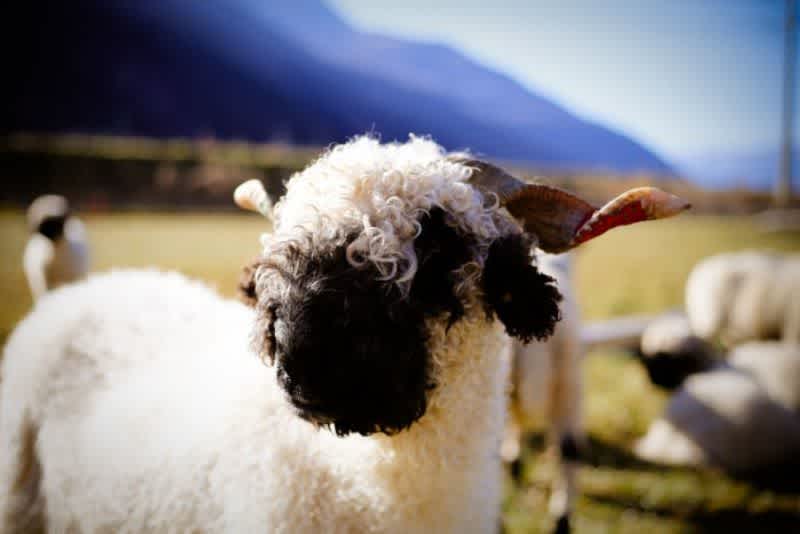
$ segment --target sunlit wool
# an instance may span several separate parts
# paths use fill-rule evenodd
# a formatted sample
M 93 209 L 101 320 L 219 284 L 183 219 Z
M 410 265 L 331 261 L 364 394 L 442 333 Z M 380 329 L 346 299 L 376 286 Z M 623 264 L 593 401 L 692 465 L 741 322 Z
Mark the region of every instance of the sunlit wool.
M 337 145 L 311 166 L 293 178 L 291 187 L 275 207 L 276 231 L 262 238 L 266 255 L 282 242 L 303 239 L 310 248 L 321 242 L 344 244 L 347 229 L 358 229 L 359 236 L 347 246 L 347 258 L 354 265 L 371 261 L 384 279 L 394 281 L 405 292 L 417 269 L 417 261 L 412 241 L 420 232 L 420 216 L 434 208 L 442 208 L 449 216 L 448 222 L 462 231 L 475 237 L 475 262 L 482 262 L 490 243 L 499 236 L 509 233 L 516 224 L 499 213 L 497 202 L 483 204 L 478 191 L 466 183 L 473 169 L 445 157 L 442 148 L 428 139 L 412 136 L 408 143 L 381 145 L 377 139 L 364 136 L 344 145 Z M 461 289 L 468 292 L 472 288 L 468 286 Z

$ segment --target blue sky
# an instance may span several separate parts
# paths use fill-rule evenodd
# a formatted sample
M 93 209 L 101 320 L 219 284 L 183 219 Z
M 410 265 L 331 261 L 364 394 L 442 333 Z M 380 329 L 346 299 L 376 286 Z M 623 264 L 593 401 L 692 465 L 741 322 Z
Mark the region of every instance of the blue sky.
M 406 0 L 402 2 L 378 0 L 327 0 L 345 19 L 358 28 L 418 40 L 444 42 L 491 67 L 507 73 L 526 86 L 583 117 L 600 122 L 632 136 L 674 162 L 710 153 L 755 152 L 779 146 L 782 91 L 784 0 L 512 0 L 489 2 L 466 0 Z M 795 119 L 796 141 L 800 136 L 800 117 Z

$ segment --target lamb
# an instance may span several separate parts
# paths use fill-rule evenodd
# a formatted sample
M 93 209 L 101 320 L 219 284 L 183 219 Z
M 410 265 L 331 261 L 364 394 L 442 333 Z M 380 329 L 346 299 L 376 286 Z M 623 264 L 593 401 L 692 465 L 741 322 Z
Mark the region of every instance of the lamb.
M 637 442 L 634 449 L 637 456 L 648 461 L 672 465 L 695 466 L 716 466 L 736 476 L 776 482 L 776 477 L 795 480 L 800 466 L 796 459 L 800 451 L 800 345 L 774 342 L 748 342 L 733 349 L 725 362 L 718 363 L 711 370 L 691 375 L 671 398 L 663 415 L 652 423 L 645 436 Z
M 255 306 L 225 300 L 184 276 L 147 271 L 116 271 L 50 292 L 18 326 L 6 345 L 0 399 L 0 531 L 13 532 L 46 525 L 48 531 L 206 532 L 488 532 L 498 528 L 501 492 L 500 443 L 504 427 L 509 366 L 507 335 L 526 341 L 550 336 L 559 317 L 557 287 L 532 261 L 532 249 L 567 250 L 619 224 L 673 215 L 687 206 L 681 199 L 650 188 L 629 191 L 598 210 L 568 193 L 544 186 L 525 184 L 492 166 L 463 154 L 449 155 L 431 140 L 416 137 L 402 144 L 361 137 L 331 149 L 288 182 L 286 195 L 273 208 L 273 232 L 263 236 L 261 263 L 254 271 Z M 261 206 L 261 201 L 238 198 L 243 207 Z
M 800 255 L 784 255 L 755 251 L 744 251 L 717 255 L 700 262 L 691 272 L 686 284 L 686 309 L 693 331 L 701 338 L 711 342 L 721 342 L 729 347 L 748 341 L 779 339 L 800 344 Z
M 39 197 L 32 202 L 27 211 L 28 225 L 31 233 L 23 255 L 23 266 L 33 299 L 37 300 L 48 291 L 63 284 L 79 280 L 85 277 L 89 269 L 89 252 L 88 241 L 83 224 L 77 217 L 72 216 L 66 199 L 58 195 L 45 195 Z
M 556 326 L 553 335 L 548 339 L 527 344 L 520 341 L 511 341 L 511 401 L 509 407 L 509 416 L 501 449 L 502 460 L 510 465 L 513 478 L 518 481 L 521 475 L 520 453 L 524 432 L 547 420 L 551 447 L 558 450 L 559 476 L 554 482 L 550 499 L 550 515 L 557 521 L 556 532 L 568 532 L 570 515 L 577 490 L 576 484 L 578 444 L 586 446 L 581 422 L 582 384 L 580 372 L 580 361 L 583 353 L 579 330 L 579 313 L 572 276 L 572 256 L 568 254 L 556 254 L 538 253 L 537 258 L 539 270 L 554 279 L 562 296 L 560 307 L 562 318 Z M 237 190 L 242 202 L 249 204 L 249 209 L 262 213 L 267 219 L 272 217 L 272 200 L 260 191 L 261 185 L 256 181 L 249 181 Z M 256 260 L 245 266 L 237 288 L 237 295 L 243 303 L 253 304 L 257 301 L 253 273 L 260 261 Z
M 509 419 L 501 453 L 505 461 L 510 463 L 514 477 L 518 477 L 521 438 L 525 431 L 545 420 L 547 424 L 549 446 L 558 454 L 559 472 L 551 489 L 549 512 L 558 523 L 555 531 L 568 532 L 570 515 L 577 492 L 576 476 L 579 448 L 586 443 L 582 423 L 583 388 L 580 363 L 584 352 L 580 337 L 580 319 L 571 266 L 573 259 L 570 254 L 540 254 L 537 259 L 540 271 L 554 278 L 563 297 L 561 304 L 562 319 L 556 327 L 552 336 L 546 340 L 533 342 L 526 345 L 518 341 L 512 343 L 512 389 Z
M 635 452 L 641 459 L 666 464 L 692 466 L 716 466 L 736 476 L 759 479 L 792 478 L 800 466 L 795 459 L 800 450 L 800 344 L 790 341 L 746 341 L 725 352 L 714 343 L 721 339 L 732 345 L 748 339 L 767 339 L 790 333 L 794 303 L 787 300 L 798 286 L 791 283 L 797 275 L 797 258 L 753 252 L 717 255 L 699 264 L 692 273 L 687 284 L 687 315 L 671 314 L 652 322 L 642 334 L 640 355 L 653 383 L 667 389 L 677 389 L 662 416 L 652 423 L 647 433 L 635 446 Z

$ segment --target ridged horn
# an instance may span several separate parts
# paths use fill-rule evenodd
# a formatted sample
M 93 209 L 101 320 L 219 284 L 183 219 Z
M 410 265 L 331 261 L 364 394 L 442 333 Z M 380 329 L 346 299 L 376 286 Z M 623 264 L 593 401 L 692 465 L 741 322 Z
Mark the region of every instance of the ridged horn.
M 457 155 L 450 159 L 474 169 L 468 182 L 483 192 L 496 195 L 500 202 L 513 216 L 521 221 L 526 231 L 535 234 L 539 240 L 539 247 L 547 252 L 556 253 L 563 252 L 604 233 L 614 227 L 673 216 L 689 208 L 690 204 L 681 198 L 653 187 L 642 187 L 628 190 L 598 209 L 575 195 L 555 187 L 542 184 L 529 184 L 512 176 L 498 167 L 483 161 Z

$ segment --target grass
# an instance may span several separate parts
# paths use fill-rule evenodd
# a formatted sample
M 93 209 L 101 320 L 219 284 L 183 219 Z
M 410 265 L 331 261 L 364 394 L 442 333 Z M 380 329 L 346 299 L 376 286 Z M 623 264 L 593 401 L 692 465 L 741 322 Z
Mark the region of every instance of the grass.
M 584 315 L 592 320 L 633 313 L 658 312 L 670 307 L 682 306 L 684 283 L 693 266 L 702 258 L 722 252 L 746 249 L 760 249 L 782 251 L 800 250 L 800 234 L 788 232 L 780 233 L 762 233 L 749 216 L 683 216 L 672 219 L 650 222 L 612 231 L 578 249 L 577 278 Z
M 92 246 L 92 267 L 96 272 L 118 267 L 143 267 L 154 266 L 164 269 L 173 269 L 204 280 L 226 295 L 232 295 L 239 275 L 238 268 L 257 254 L 259 234 L 270 228 L 265 220 L 245 214 L 221 214 L 212 216 L 184 214 L 179 215 L 137 213 L 137 214 L 84 216 Z M 21 266 L 21 260 L 26 238 L 25 220 L 20 212 L 0 212 L 0 257 L 5 259 L 0 264 L 0 296 L 3 304 L 0 308 L 0 344 L 16 322 L 30 308 L 31 300 Z
M 629 454 L 630 446 L 665 405 L 665 396 L 650 385 L 643 371 L 634 360 L 613 352 L 592 353 L 585 361 L 586 415 L 591 451 L 579 474 L 582 491 L 574 522 L 577 533 L 800 532 L 800 492 L 783 492 L 757 487 L 710 470 L 663 469 L 638 461 Z M 681 305 L 685 278 L 694 264 L 701 258 L 722 251 L 752 248 L 779 250 L 800 250 L 800 234 L 761 234 L 748 217 L 683 216 L 679 218 L 620 229 L 584 246 L 578 253 L 577 281 L 585 318 L 596 319 L 631 313 L 656 312 Z M 104 270 L 117 266 L 154 266 L 179 270 L 207 281 L 227 295 L 233 294 L 239 267 L 258 250 L 258 234 L 267 229 L 262 218 L 244 215 L 175 215 L 138 213 L 85 216 L 92 242 L 94 270 Z M 504 508 L 508 530 L 512 533 L 547 531 L 548 526 L 545 510 L 552 463 L 542 448 L 542 437 L 534 434 L 524 452 L 524 485 L 514 489 L 509 482 Z M 4 212 L 0 214 L 0 308 L 0 343 L 31 305 L 29 295 L 19 263 L 26 238 L 23 216 L 18 212 Z
M 590 451 L 579 473 L 579 482 L 582 494 L 576 506 L 575 532 L 621 533 L 748 532 L 796 532 L 800 522 L 800 492 L 782 492 L 763 488 L 730 478 L 714 470 L 696 470 L 658 467 L 638 460 L 629 453 L 633 441 L 645 432 L 648 424 L 661 410 L 666 400 L 665 395 L 651 386 L 644 372 L 635 361 L 621 354 L 593 353 L 585 362 L 586 397 L 585 402 Z M 508 486 L 505 507 L 509 533 L 547 532 L 546 501 L 554 464 L 542 448 L 543 438 L 534 434 L 524 452 L 524 483 L 519 489 Z

